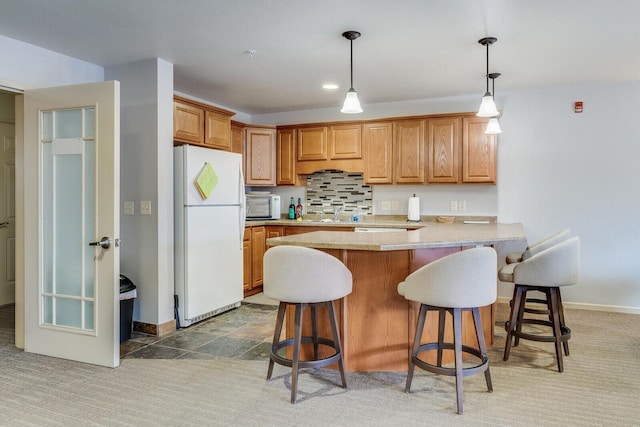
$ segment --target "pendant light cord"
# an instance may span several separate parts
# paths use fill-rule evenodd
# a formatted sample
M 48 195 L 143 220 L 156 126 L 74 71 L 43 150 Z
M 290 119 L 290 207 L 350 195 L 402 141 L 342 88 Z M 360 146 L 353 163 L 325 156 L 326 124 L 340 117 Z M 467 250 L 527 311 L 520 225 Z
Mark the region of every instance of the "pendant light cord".
M 353 89 L 353 40 L 350 40 L 350 90 Z
M 487 43 L 486 46 L 486 92 L 489 93 L 489 45 L 491 44 Z

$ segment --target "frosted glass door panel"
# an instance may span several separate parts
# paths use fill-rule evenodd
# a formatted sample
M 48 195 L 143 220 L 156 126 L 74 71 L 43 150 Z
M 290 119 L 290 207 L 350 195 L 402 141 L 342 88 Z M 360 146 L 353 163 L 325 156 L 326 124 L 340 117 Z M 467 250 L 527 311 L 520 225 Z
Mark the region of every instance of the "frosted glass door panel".
M 94 250 L 87 244 L 95 238 L 95 182 L 94 178 L 95 160 L 95 141 L 89 137 L 94 135 L 94 118 L 93 109 L 67 110 L 43 112 L 41 119 L 43 128 L 42 153 L 42 189 L 43 276 L 41 306 L 42 322 L 47 325 L 69 327 L 92 331 L 95 323 L 94 314 L 95 279 Z M 50 141 L 45 138 L 50 135 L 54 135 Z

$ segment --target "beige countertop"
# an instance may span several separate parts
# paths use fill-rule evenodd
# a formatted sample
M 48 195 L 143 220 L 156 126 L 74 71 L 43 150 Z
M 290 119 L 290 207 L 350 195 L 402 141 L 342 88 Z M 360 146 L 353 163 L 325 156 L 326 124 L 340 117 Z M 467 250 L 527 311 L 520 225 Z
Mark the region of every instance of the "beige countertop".
M 274 226 L 294 226 L 317 227 L 329 227 L 333 228 L 337 227 L 352 228 L 364 227 L 371 228 L 383 227 L 384 228 L 417 229 L 437 223 L 437 216 L 422 216 L 420 221 L 416 222 L 412 221 L 407 221 L 406 215 L 369 215 L 365 216 L 363 221 L 359 222 L 350 221 L 347 217 L 341 216 L 339 222 L 334 222 L 327 218 L 323 221 L 315 216 L 310 215 L 301 221 L 284 219 L 274 220 L 257 220 L 246 221 L 245 227 L 269 225 Z M 496 218 L 491 216 L 455 216 L 455 223 L 461 223 L 466 220 L 496 222 Z M 326 216 L 331 217 L 331 215 Z
M 340 249 L 378 251 L 407 250 L 426 248 L 435 248 L 461 246 L 490 245 L 503 242 L 527 240 L 521 223 L 507 224 L 496 223 L 482 224 L 471 224 L 457 223 L 447 224 L 432 222 L 409 223 L 405 222 L 405 227 L 412 224 L 423 228 L 406 231 L 396 231 L 372 233 L 360 233 L 336 231 L 317 231 L 301 234 L 267 239 L 267 245 L 271 246 L 286 245 L 291 245 L 323 249 Z M 398 223 L 389 222 L 384 226 L 392 226 L 401 227 Z M 301 225 L 292 221 L 288 221 L 288 225 Z M 359 226 L 371 226 L 366 221 Z M 350 227 L 354 227 L 354 223 L 344 223 Z M 333 226 L 341 223 L 329 223 Z

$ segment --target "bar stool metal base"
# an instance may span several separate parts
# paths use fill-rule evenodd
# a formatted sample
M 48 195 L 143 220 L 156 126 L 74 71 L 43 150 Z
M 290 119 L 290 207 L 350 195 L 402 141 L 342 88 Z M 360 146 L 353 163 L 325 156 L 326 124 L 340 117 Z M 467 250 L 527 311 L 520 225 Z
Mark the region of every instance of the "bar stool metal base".
M 291 395 L 291 403 L 295 403 L 297 396 L 297 382 L 299 370 L 305 368 L 319 368 L 337 362 L 341 377 L 343 389 L 347 387 L 343 363 L 341 344 L 337 324 L 337 319 L 332 301 L 318 303 L 296 303 L 280 302 L 271 350 L 267 376 L 267 380 L 271 379 L 274 363 L 292 368 Z M 318 337 L 317 332 L 317 306 L 325 306 L 328 311 L 333 339 Z M 294 337 L 280 341 L 281 334 L 287 305 L 295 305 Z M 302 313 L 306 307 L 310 307 L 311 311 L 312 331 L 312 336 L 302 336 Z M 314 351 L 314 360 L 300 360 L 300 346 L 304 343 L 313 343 Z M 320 359 L 318 355 L 319 344 L 335 349 L 335 354 Z M 287 347 L 293 347 L 293 355 L 292 359 L 279 355 L 278 351 Z
M 489 364 L 480 315 L 479 308 L 449 308 L 428 306 L 421 304 L 411 358 L 410 360 L 405 392 L 409 394 L 415 366 L 436 374 L 456 377 L 456 387 L 457 409 L 459 414 L 463 414 L 463 378 L 472 375 L 484 372 L 489 393 L 493 391 L 489 368 Z M 462 314 L 464 310 L 472 311 L 476 333 L 479 345 L 479 349 L 462 344 Z M 438 342 L 419 344 L 423 332 L 426 316 L 429 310 L 439 312 L 438 329 Z M 451 313 L 453 317 L 454 339 L 453 343 L 444 342 L 445 312 Z M 455 368 L 442 367 L 442 354 L 445 349 L 455 351 Z M 426 362 L 418 356 L 421 352 L 437 350 L 437 365 Z M 462 358 L 464 352 L 479 359 L 479 363 L 474 366 L 463 368 Z
M 507 333 L 503 360 L 508 361 L 511 346 L 517 347 L 520 339 L 542 342 L 555 342 L 558 370 L 561 374 L 564 370 L 562 352 L 569 357 L 569 350 L 568 341 L 571 337 L 571 329 L 566 326 L 559 287 L 545 287 L 522 285 L 515 284 L 514 293 L 511 303 L 511 309 L 510 320 L 505 322 L 505 329 Z M 553 335 L 527 333 L 522 331 L 522 326 L 528 324 L 550 327 Z M 526 298 L 529 291 L 537 291 L 546 294 L 546 300 Z M 532 309 L 524 306 L 528 302 L 533 302 L 546 304 L 546 309 Z M 524 313 L 531 313 L 547 315 L 549 320 L 535 318 L 525 318 Z

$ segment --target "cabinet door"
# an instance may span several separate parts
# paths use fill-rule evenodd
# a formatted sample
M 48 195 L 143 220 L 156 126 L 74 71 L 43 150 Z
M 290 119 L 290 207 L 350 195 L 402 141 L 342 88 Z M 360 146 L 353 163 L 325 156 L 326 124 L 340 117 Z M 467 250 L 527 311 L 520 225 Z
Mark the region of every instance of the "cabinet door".
M 321 127 L 299 128 L 297 138 L 297 161 L 316 160 L 327 160 L 328 131 L 326 126 Z
M 389 184 L 393 182 L 392 167 L 392 155 L 393 127 L 392 122 L 382 122 L 378 123 L 369 123 L 364 125 L 363 132 L 363 139 L 365 154 L 364 182 L 368 184 Z
M 231 151 L 231 125 L 229 116 L 217 113 L 213 111 L 205 111 L 205 137 L 204 144 L 210 147 L 227 151 Z
M 246 228 L 244 232 L 243 247 L 243 290 L 250 290 L 252 285 L 252 257 L 251 234 L 251 228 Z
M 255 227 L 251 227 L 251 231 L 252 273 L 251 288 L 261 286 L 263 282 L 263 258 L 266 248 L 266 232 L 264 226 L 257 226 Z
M 284 236 L 284 227 L 282 226 L 267 226 L 265 227 L 266 231 L 266 237 L 267 239 L 272 238 Z
M 426 120 L 403 120 L 394 123 L 394 130 L 395 137 L 394 142 L 394 182 L 399 183 L 425 183 L 425 136 Z
M 232 124 L 231 127 L 231 151 L 240 154 L 244 154 L 244 139 L 243 126 Z
M 246 128 L 246 142 L 245 177 L 246 185 L 269 186 L 276 186 L 276 133 L 275 129 L 258 128 Z
M 358 124 L 352 124 L 348 125 L 330 126 L 329 135 L 330 159 L 358 159 L 362 158 L 362 143 L 361 141 L 362 125 Z
M 459 161 L 460 153 L 460 118 L 443 118 L 441 119 L 430 119 L 428 122 L 428 182 L 433 183 L 455 183 L 459 182 L 459 174 L 460 165 Z
M 463 142 L 462 146 L 463 152 L 463 156 L 462 181 L 470 183 L 496 183 L 496 135 L 488 135 L 484 133 L 488 120 L 487 118 L 473 118 L 463 118 Z
M 295 185 L 295 157 L 296 135 L 296 129 L 284 129 L 277 132 L 277 159 L 276 163 L 277 171 L 277 185 Z
M 174 101 L 174 110 L 173 114 L 174 126 L 174 139 L 181 142 L 190 142 L 202 144 L 204 141 L 204 127 L 205 115 L 203 109 L 184 103 L 178 101 Z

